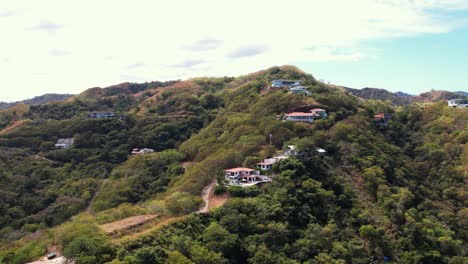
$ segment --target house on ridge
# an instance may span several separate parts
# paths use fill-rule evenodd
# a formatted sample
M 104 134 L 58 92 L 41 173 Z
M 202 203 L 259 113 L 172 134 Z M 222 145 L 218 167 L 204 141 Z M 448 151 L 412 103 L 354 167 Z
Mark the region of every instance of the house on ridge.
M 273 88 L 277 88 L 290 87 L 299 86 L 301 85 L 301 81 L 297 80 L 273 80 L 272 83 L 271 87 Z

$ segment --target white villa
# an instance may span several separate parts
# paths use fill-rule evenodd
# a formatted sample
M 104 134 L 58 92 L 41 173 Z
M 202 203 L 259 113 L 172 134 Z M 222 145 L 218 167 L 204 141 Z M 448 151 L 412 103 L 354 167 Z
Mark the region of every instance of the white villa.
M 284 120 L 288 121 L 301 122 L 306 122 L 313 123 L 315 115 L 316 114 L 311 113 L 299 112 L 291 112 L 293 113 L 289 113 L 285 114 Z
M 237 167 L 239 168 L 233 168 L 224 170 L 225 172 L 225 177 L 227 181 L 228 181 L 230 185 L 249 186 L 255 185 L 259 183 L 266 182 L 271 182 L 271 179 L 269 177 L 261 175 L 259 171 L 253 169 L 241 167 Z
M 65 138 L 63 139 L 59 139 L 55 145 L 54 146 L 55 148 L 60 149 L 67 149 L 71 147 L 74 143 L 74 139 L 72 138 Z
M 142 154 L 153 153 L 154 151 L 154 149 L 146 148 L 141 149 L 135 148 L 132 151 L 132 155 L 137 155 Z
M 447 101 L 449 107 L 458 108 L 468 108 L 468 99 L 452 99 Z
M 273 80 L 272 83 L 271 87 L 275 88 L 292 87 L 301 85 L 301 81 L 295 80 Z

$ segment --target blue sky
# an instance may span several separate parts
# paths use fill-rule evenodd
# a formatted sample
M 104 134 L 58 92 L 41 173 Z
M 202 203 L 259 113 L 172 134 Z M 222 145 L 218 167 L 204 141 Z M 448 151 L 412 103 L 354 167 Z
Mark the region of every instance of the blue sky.
M 317 78 L 337 84 L 355 88 L 371 87 L 382 88 L 392 91 L 402 91 L 413 94 L 418 94 L 433 89 L 456 91 L 468 91 L 468 27 L 464 26 L 447 33 L 440 33 L 369 41 L 362 44 L 361 49 L 369 51 L 365 57 L 355 61 L 328 61 L 299 63 L 298 66 L 307 72 L 311 73 Z M 465 17 L 468 17 L 468 13 L 464 12 Z
M 286 1 L 256 0 L 170 0 L 99 1 L 87 0 L 7 0 L 0 2 L 0 31 L 3 37 L 0 43 L 0 70 L 1 76 L 0 101 L 14 101 L 48 93 L 79 93 L 90 87 L 104 87 L 124 82 L 161 81 L 206 76 L 236 76 L 250 73 L 276 65 L 293 64 L 327 82 L 356 88 L 375 87 L 415 94 L 432 89 L 468 90 L 468 51 L 468 0 L 290 0 Z

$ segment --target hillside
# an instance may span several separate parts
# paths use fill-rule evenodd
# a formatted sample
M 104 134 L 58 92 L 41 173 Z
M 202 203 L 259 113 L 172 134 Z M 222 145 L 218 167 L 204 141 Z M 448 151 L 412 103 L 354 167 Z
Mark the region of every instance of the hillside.
M 411 95 L 403 93 L 393 93 L 388 91 L 384 89 L 374 88 L 368 88 L 368 87 L 360 89 L 355 89 L 346 87 L 346 90 L 352 94 L 356 96 L 364 99 L 381 100 L 388 100 L 392 102 L 392 103 L 396 105 L 400 105 L 409 104 L 410 102 Z
M 72 97 L 74 95 L 68 94 L 45 94 L 41 96 L 37 96 L 33 98 L 21 101 L 19 101 L 11 103 L 0 102 L 0 110 L 12 107 L 19 104 L 32 105 L 36 105 L 43 104 L 54 101 L 63 101 L 68 99 Z
M 0 111 L 0 123 L 22 122 L 0 134 L 0 263 L 26 263 L 43 257 L 52 248 L 79 263 L 333 263 L 467 263 L 468 219 L 466 184 L 468 173 L 468 110 L 450 108 L 442 101 L 423 108 L 389 92 L 365 89 L 372 100 L 358 98 L 353 89 L 347 91 L 316 81 L 314 77 L 292 66 L 280 66 L 237 77 L 203 78 L 132 86 L 128 83 L 106 88 L 92 88 L 66 101 L 24 107 L 16 113 Z M 296 152 L 274 163 L 270 171 L 261 172 L 273 181 L 252 187 L 225 186 L 224 169 L 239 167 L 258 168 L 257 163 L 267 158 L 282 156 L 291 145 L 296 146 Z M 270 88 L 271 82 L 278 79 L 300 80 L 311 95 L 289 93 L 287 88 Z M 283 121 L 290 112 L 306 112 L 317 108 L 325 110 L 327 115 L 309 122 Z M 202 207 L 207 192 L 224 198 L 219 207 L 197 213 Z M 112 111 L 125 118 L 87 118 L 89 111 Z M 53 145 L 61 138 L 74 138 L 73 147 L 57 150 Z M 154 153 L 131 155 L 133 148 L 152 148 Z M 386 113 L 389 117 L 385 122 L 373 119 L 377 113 Z M 214 180 L 220 184 L 209 192 Z

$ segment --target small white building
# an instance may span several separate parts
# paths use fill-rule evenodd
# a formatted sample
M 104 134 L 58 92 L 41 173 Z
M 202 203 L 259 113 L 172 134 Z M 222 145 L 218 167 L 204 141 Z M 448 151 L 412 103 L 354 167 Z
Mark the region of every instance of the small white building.
M 289 121 L 300 122 L 304 122 L 313 123 L 315 115 L 316 114 L 311 113 L 299 112 L 291 112 L 293 113 L 289 113 L 285 114 L 284 119 L 284 120 Z
M 275 159 L 264 159 L 264 161 L 262 162 L 257 163 L 257 164 L 260 168 L 262 171 L 266 171 L 271 170 L 273 165 L 276 161 Z
M 71 147 L 74 143 L 74 139 L 72 138 L 65 138 L 63 139 L 59 139 L 54 146 L 55 148 L 60 149 L 67 149 Z
M 468 108 L 468 99 L 452 99 L 447 101 L 449 107 L 458 108 Z
M 320 118 L 326 118 L 328 115 L 325 109 L 317 108 L 313 108 L 315 109 L 310 110 L 311 113 Z
M 321 148 L 316 148 L 316 151 L 321 155 L 325 155 L 327 152 L 325 149 Z
M 146 148 L 141 149 L 135 148 L 132 151 L 132 155 L 137 155 L 142 154 L 153 153 L 154 151 L 154 149 Z

